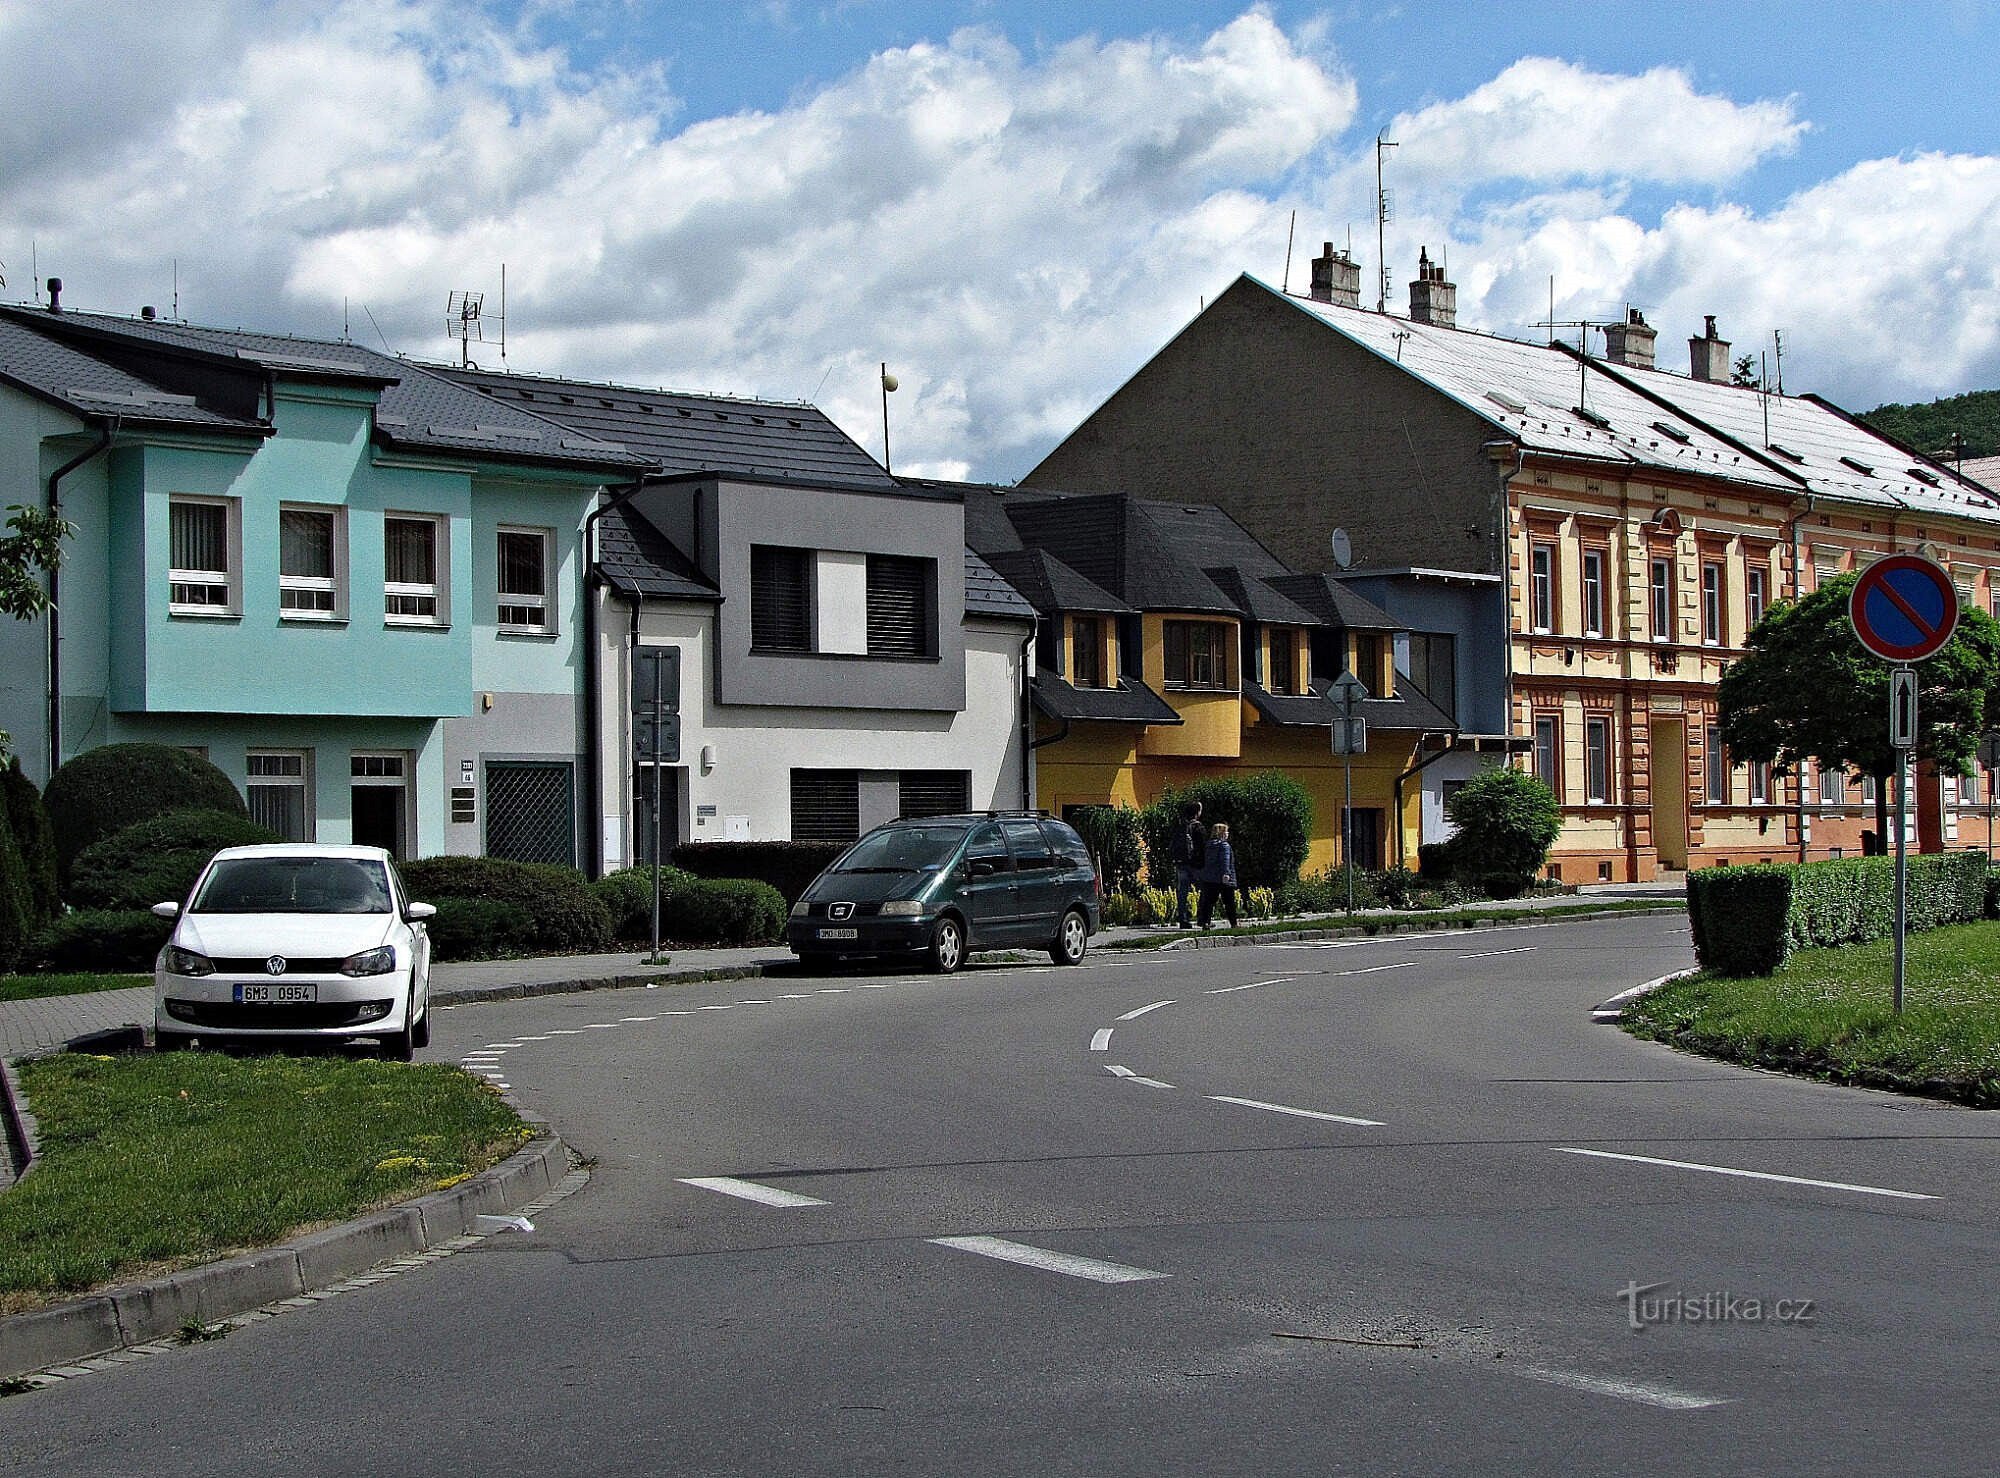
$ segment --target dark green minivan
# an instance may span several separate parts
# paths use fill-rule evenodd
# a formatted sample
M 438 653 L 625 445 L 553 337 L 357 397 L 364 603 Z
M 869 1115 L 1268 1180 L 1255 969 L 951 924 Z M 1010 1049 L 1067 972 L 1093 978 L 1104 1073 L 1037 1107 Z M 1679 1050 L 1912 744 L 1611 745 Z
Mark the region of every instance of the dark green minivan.
M 1089 850 L 1074 829 L 1059 820 L 1032 813 L 993 812 L 895 821 L 867 833 L 818 876 L 795 904 L 787 927 L 787 946 L 804 961 L 830 961 L 845 957 L 925 954 L 933 971 L 956 971 L 970 950 L 1012 946 L 1046 948 L 1058 964 L 1080 963 L 1101 919 L 1101 888 Z

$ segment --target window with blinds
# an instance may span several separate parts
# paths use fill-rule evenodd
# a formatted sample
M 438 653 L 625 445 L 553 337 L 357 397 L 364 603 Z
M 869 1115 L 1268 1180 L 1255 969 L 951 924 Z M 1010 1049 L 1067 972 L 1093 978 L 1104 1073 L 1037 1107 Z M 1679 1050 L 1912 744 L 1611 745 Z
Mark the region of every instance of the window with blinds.
M 172 499 L 169 504 L 170 563 L 169 611 L 190 614 L 228 613 L 233 607 L 228 505 L 220 502 Z
M 791 840 L 844 843 L 855 840 L 860 833 L 858 772 L 851 770 L 817 770 L 795 769 L 791 772 Z
M 804 549 L 757 545 L 751 549 L 751 643 L 753 650 L 806 652 L 812 650 L 812 551 Z
M 867 649 L 870 656 L 913 658 L 927 658 L 935 655 L 934 625 L 930 613 L 935 561 L 921 558 L 870 554 L 866 562 Z
M 306 752 L 252 752 L 247 755 L 246 797 L 250 819 L 287 842 L 310 842 L 313 838 Z
M 962 814 L 970 810 L 970 775 L 968 771 L 903 771 L 899 776 L 899 815 L 905 819 Z
M 328 620 L 337 616 L 338 597 L 336 567 L 336 515 L 334 510 L 285 507 L 280 510 L 280 612 L 286 618 Z
M 549 536 L 548 531 L 502 528 L 498 533 L 497 618 L 500 627 L 515 632 L 545 633 L 550 629 L 547 583 Z
M 439 521 L 427 517 L 387 516 L 384 521 L 385 573 L 385 616 L 388 624 L 440 624 L 442 617 L 439 588 Z

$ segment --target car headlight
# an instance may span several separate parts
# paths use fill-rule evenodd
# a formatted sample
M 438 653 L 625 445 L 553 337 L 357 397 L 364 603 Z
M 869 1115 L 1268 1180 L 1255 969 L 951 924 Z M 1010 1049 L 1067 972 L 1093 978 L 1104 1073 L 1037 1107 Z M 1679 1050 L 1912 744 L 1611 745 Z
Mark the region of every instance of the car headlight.
M 924 912 L 924 904 L 918 900 L 896 900 L 882 903 L 879 914 L 884 917 L 918 917 Z
M 790 916 L 794 918 L 806 917 L 809 913 L 809 904 L 802 898 L 791 906 Z
M 170 974 L 192 977 L 204 977 L 214 974 L 213 962 L 204 955 L 175 946 L 170 945 L 162 952 L 161 963 L 165 971 Z
M 342 962 L 339 972 L 350 977 L 364 977 L 391 973 L 396 967 L 396 954 L 393 946 L 386 945 L 352 955 Z

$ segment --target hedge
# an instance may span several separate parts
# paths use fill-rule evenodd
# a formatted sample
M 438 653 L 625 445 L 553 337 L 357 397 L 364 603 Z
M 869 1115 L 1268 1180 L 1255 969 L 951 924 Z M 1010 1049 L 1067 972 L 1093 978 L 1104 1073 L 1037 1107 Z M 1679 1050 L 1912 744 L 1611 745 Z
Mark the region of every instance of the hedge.
M 44 801 L 53 829 L 59 878 L 67 885 L 73 860 L 88 846 L 129 826 L 173 810 L 205 809 L 247 817 L 246 804 L 226 775 L 208 761 L 171 746 L 146 743 L 127 743 L 100 747 L 74 757 L 55 771 L 44 792 Z
M 683 944 L 745 944 L 771 942 L 782 936 L 790 906 L 776 888 L 753 879 L 696 878 L 662 900 L 662 936 Z
M 1200 779 L 1181 789 L 1167 789 L 1140 814 L 1151 885 L 1170 888 L 1175 882 L 1171 850 L 1173 835 L 1181 824 L 1181 806 L 1190 801 L 1202 803 L 1202 825 L 1212 827 L 1217 821 L 1228 823 L 1240 887 L 1282 887 L 1295 882 L 1308 854 L 1313 811 L 1310 795 L 1299 782 L 1279 772 L 1269 771 L 1251 775 Z
M 41 794 L 23 772 L 17 756 L 0 768 L 0 794 L 4 794 L 7 820 L 24 867 L 31 900 L 30 915 L 31 925 L 39 927 L 53 920 L 61 911 L 53 830 Z
M 1066 818 L 1081 837 L 1091 852 L 1105 895 L 1132 891 L 1140 886 L 1144 859 L 1142 813 L 1123 805 L 1089 805 L 1076 808 Z
M 589 953 L 607 950 L 612 942 L 612 919 L 604 904 L 591 892 L 581 873 L 572 868 L 483 857 L 452 856 L 421 859 L 402 865 L 401 872 L 412 900 L 431 904 L 440 910 L 430 929 L 435 957 L 442 959 L 492 957 L 529 953 Z M 467 904 L 486 904 L 492 907 L 468 908 Z
M 26 962 L 34 970 L 46 972 L 151 973 L 158 953 L 172 932 L 173 924 L 142 910 L 101 911 L 88 909 L 61 917 L 38 934 L 28 950 Z
M 811 883 L 847 846 L 839 843 L 763 841 L 683 843 L 674 848 L 669 859 L 680 871 L 706 878 L 756 879 L 776 889 L 788 905 L 795 903 Z
M 1894 927 L 1894 859 L 1885 856 L 1794 864 L 1764 864 L 1704 869 L 1689 873 L 1686 884 L 1692 934 L 1699 964 L 1706 971 L 1729 977 L 1768 975 L 1783 965 L 1794 950 L 1890 937 Z M 1965 851 L 1908 858 L 1908 926 L 1914 932 L 1981 918 L 1986 912 L 1988 865 L 1983 852 Z
M 280 837 L 244 817 L 218 811 L 189 809 L 169 812 L 118 831 L 83 850 L 72 863 L 69 893 L 71 902 L 79 908 L 119 910 L 147 909 L 163 901 L 185 901 L 204 867 L 222 847 L 275 843 Z
M 0 788 L 0 974 L 11 970 L 22 955 L 32 930 L 33 895 L 25 865 L 8 817 L 12 796 Z
M 650 865 L 617 870 L 590 884 L 591 891 L 605 906 L 611 918 L 614 938 L 622 942 L 651 942 L 653 875 Z M 660 869 L 660 884 L 663 903 L 663 934 L 664 938 L 664 900 L 694 880 L 691 875 L 670 865 Z

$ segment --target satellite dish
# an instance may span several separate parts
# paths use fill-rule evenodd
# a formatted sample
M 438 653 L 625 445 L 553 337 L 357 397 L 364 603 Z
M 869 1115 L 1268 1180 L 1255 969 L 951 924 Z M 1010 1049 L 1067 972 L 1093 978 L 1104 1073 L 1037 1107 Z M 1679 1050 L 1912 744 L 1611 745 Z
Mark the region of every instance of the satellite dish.
M 1352 566 L 1353 558 L 1350 538 L 1345 528 L 1336 528 L 1331 535 L 1331 549 L 1333 559 L 1337 567 L 1344 570 Z

